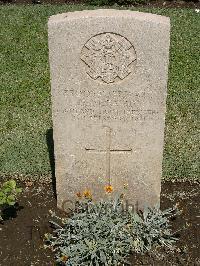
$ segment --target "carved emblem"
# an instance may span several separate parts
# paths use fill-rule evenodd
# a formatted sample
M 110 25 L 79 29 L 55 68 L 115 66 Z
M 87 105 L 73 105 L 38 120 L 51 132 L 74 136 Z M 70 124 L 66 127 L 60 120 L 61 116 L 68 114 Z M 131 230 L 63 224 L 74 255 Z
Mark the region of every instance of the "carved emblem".
M 86 71 L 90 77 L 96 80 L 100 80 L 106 83 L 113 83 L 119 80 L 122 80 L 129 75 L 132 71 L 136 63 L 136 55 L 135 50 L 132 44 L 124 37 L 120 35 L 112 33 L 102 33 L 91 38 L 84 46 L 81 53 L 81 59 L 86 65 Z

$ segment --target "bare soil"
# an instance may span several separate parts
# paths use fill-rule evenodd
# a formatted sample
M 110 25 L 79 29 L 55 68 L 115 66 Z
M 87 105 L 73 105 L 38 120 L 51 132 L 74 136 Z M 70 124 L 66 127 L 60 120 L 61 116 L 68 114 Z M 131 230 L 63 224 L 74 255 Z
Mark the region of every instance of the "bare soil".
M 0 266 L 31 266 L 35 265 L 46 266 L 55 265 L 54 254 L 49 249 L 44 249 L 43 242 L 44 233 L 52 231 L 49 221 L 51 218 L 49 210 L 55 211 L 59 215 L 63 216 L 65 214 L 56 208 L 56 199 L 54 186 L 49 182 L 42 182 L 38 180 L 37 182 L 29 181 L 25 181 L 20 184 L 23 188 L 23 192 L 20 197 L 18 203 L 17 208 L 10 208 L 3 213 L 5 221 L 0 226 Z M 200 232 L 199 228 L 200 220 L 199 192 L 200 182 L 172 182 L 168 181 L 162 183 L 161 210 L 178 204 L 182 212 L 175 220 L 171 221 L 174 231 L 181 230 L 178 234 L 179 238 L 173 250 L 161 249 L 160 248 L 144 255 L 133 254 L 130 259 L 132 265 L 174 265 L 191 265 L 200 265 Z

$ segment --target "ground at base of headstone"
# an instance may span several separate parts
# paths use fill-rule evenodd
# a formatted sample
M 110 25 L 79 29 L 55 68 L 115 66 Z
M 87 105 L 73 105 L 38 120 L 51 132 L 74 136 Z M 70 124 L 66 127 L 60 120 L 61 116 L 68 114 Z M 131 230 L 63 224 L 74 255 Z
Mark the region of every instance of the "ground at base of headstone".
M 19 266 L 28 266 L 41 265 L 45 266 L 56 265 L 53 253 L 49 250 L 44 248 L 43 237 L 46 232 L 53 232 L 48 221 L 52 219 L 49 210 L 55 211 L 57 215 L 64 217 L 65 214 L 56 208 L 55 190 L 50 182 L 31 181 L 24 181 L 18 184 L 23 187 L 23 191 L 19 199 L 17 210 L 11 207 L 4 215 L 4 221 L 0 226 L 0 265 Z M 176 243 L 173 251 L 161 248 L 157 249 L 143 255 L 133 254 L 130 259 L 132 265 L 192 265 L 200 265 L 200 232 L 199 227 L 200 219 L 200 208 L 199 204 L 200 182 L 174 182 L 168 181 L 162 183 L 161 205 L 161 209 L 170 208 L 177 204 L 180 210 L 182 210 L 181 214 L 172 221 L 172 226 L 174 231 L 181 230 L 179 234 L 179 239 Z

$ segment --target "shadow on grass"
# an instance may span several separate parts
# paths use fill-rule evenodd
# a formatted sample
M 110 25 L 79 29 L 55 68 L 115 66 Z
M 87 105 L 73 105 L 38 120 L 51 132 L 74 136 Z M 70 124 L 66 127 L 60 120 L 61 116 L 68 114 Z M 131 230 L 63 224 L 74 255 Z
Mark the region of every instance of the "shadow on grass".
M 46 135 L 46 142 L 48 147 L 49 159 L 51 168 L 52 178 L 52 182 L 53 190 L 55 198 L 57 198 L 56 189 L 56 183 L 55 170 L 55 166 L 54 149 L 53 133 L 53 129 L 51 128 L 47 130 Z

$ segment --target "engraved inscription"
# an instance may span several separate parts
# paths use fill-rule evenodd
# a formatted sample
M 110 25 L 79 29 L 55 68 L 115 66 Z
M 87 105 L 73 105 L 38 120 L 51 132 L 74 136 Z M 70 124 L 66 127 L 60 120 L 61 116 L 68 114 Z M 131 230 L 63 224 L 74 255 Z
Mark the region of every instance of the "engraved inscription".
M 112 33 L 102 33 L 91 38 L 84 46 L 81 53 L 81 59 L 86 65 L 86 71 L 89 76 L 93 79 L 102 81 L 107 84 L 115 82 L 119 80 L 122 80 L 128 76 L 132 71 L 136 64 L 136 55 L 135 50 L 132 44 L 124 37 L 118 34 Z
M 123 121 L 121 122 L 130 121 L 142 121 L 153 120 L 158 119 L 159 115 L 158 110 L 155 99 L 151 93 L 142 92 L 138 93 L 132 93 L 124 89 L 113 89 L 102 91 L 97 92 L 93 90 L 89 90 L 85 88 L 77 90 L 68 88 L 63 91 L 63 96 L 65 105 L 59 105 L 53 110 L 57 113 L 61 113 L 69 115 L 73 119 L 89 119 L 95 121 Z

